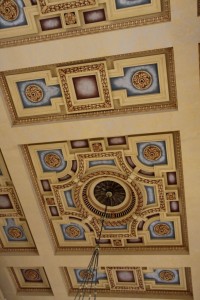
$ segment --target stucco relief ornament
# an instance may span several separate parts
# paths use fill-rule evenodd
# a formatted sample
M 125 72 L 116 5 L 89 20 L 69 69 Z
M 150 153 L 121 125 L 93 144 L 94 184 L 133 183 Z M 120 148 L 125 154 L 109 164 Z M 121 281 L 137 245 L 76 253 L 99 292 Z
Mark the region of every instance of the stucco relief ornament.
M 27 99 L 31 102 L 36 103 L 41 102 L 44 96 L 44 94 L 42 88 L 39 86 L 34 84 L 32 85 L 28 85 L 25 90 L 25 95 Z
M 122 246 L 122 241 L 120 240 L 113 240 L 113 243 L 115 247 L 122 247 L 123 245 Z
M 132 83 L 135 88 L 139 90 L 145 90 L 149 88 L 152 84 L 153 81 L 152 76 L 149 72 L 145 71 L 141 70 L 143 71 L 138 71 L 133 74 L 132 79 Z
M 87 279 L 85 278 L 89 279 L 92 279 L 94 275 L 93 272 L 86 269 L 85 270 L 81 270 L 79 274 L 79 276 L 83 279 Z
M 175 278 L 175 274 L 171 271 L 169 270 L 164 270 L 160 272 L 159 275 L 160 279 L 164 281 L 171 281 Z
M 171 233 L 171 229 L 169 225 L 164 223 L 160 223 L 156 224 L 153 228 L 154 232 L 158 235 L 163 236 L 167 235 Z
M 76 20 L 76 16 L 74 12 L 69 12 L 71 13 L 66 13 L 64 16 L 66 25 L 72 25 L 77 23 Z
M 39 272 L 35 271 L 37 270 L 31 269 L 27 269 L 26 271 L 25 269 L 24 276 L 26 279 L 26 280 L 31 281 L 36 281 L 41 280 L 41 278 Z
M 45 163 L 48 167 L 53 168 L 59 167 L 61 164 L 61 159 L 57 154 L 53 153 L 49 153 L 45 155 L 44 158 Z
M 150 145 L 146 146 L 143 150 L 143 154 L 144 158 L 151 161 L 155 161 L 159 159 L 160 159 L 160 158 L 162 154 L 161 150 L 158 146 L 154 145 Z
M 14 2 L 16 1 L 10 0 L 0 0 L 0 17 L 1 17 L 5 20 L 10 22 L 14 21 L 18 18 L 19 14 L 19 10 L 18 5 Z
M 166 196 L 167 200 L 175 200 L 176 199 L 176 195 L 175 192 L 170 192 L 166 193 Z
M 65 230 L 66 234 L 70 237 L 72 238 L 76 238 L 80 236 L 81 233 L 79 228 L 75 226 L 72 225 L 68 226 Z
M 94 152 L 99 152 L 103 151 L 103 148 L 101 143 L 93 143 L 92 146 Z
M 23 235 L 22 231 L 20 229 L 16 227 L 10 227 L 8 230 L 8 235 L 13 238 L 16 239 L 21 239 Z

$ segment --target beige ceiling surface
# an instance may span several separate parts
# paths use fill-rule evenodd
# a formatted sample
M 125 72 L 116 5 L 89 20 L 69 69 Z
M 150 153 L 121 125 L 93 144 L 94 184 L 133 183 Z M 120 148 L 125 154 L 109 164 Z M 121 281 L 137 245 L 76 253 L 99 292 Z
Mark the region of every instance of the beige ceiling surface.
M 200 34 L 196 0 L 171 0 L 171 21 L 167 22 L 64 39 L 0 49 L 0 69 L 8 85 L 9 97 L 5 96 L 5 85 L 1 92 L 0 131 L 0 167 L 1 171 L 0 192 L 1 196 L 0 211 L 1 231 L 0 288 L 6 300 L 74 299 L 67 293 L 76 288 L 80 272 L 89 262 L 91 250 L 98 232 L 99 216 L 102 206 L 98 203 L 95 189 L 104 181 L 112 182 L 125 193 L 123 206 L 117 206 L 117 212 L 111 211 L 107 221 L 100 259 L 99 284 L 101 299 L 173 299 L 200 299 L 199 277 L 200 243 L 198 238 L 199 218 L 199 185 L 200 173 L 199 148 L 200 124 L 199 117 L 200 101 L 199 78 L 199 52 Z M 174 91 L 177 103 L 168 110 L 122 111 L 118 114 L 85 114 L 81 119 L 78 114 L 73 118 L 38 119 L 45 111 L 40 108 L 32 113 L 32 108 L 20 109 L 20 95 L 14 87 L 14 82 L 29 80 L 40 80 L 50 66 L 55 65 L 57 69 L 84 63 L 90 64 L 89 60 L 106 64 L 102 58 L 124 55 L 119 65 L 135 68 L 134 53 L 147 53 L 146 60 L 150 52 L 160 54 L 158 49 L 170 49 L 173 53 L 173 67 L 175 79 Z M 97 81 L 99 74 L 86 73 L 87 80 L 99 88 L 94 97 L 102 98 L 101 90 L 105 91 Z M 90 105 L 95 102 L 78 93 L 74 84 L 76 99 L 74 106 L 80 105 Z M 166 90 L 170 91 L 169 85 L 173 83 L 163 68 L 159 73 L 159 83 L 166 84 Z M 108 78 L 120 76 L 110 61 L 106 59 Z M 57 73 L 50 67 L 52 77 L 49 85 L 58 85 Z M 85 190 L 95 209 L 91 211 L 84 196 Z M 110 85 L 109 90 L 110 99 L 115 99 L 116 93 Z M 128 97 L 124 100 L 129 107 L 135 102 Z M 141 63 L 155 64 L 156 60 L 148 61 L 143 59 Z M 130 194 L 135 202 L 131 209 Z M 16 120 L 12 117 L 17 109 Z M 61 104 L 68 103 L 58 98 Z M 117 110 L 117 102 L 113 102 Z M 69 113 L 66 107 L 65 114 Z

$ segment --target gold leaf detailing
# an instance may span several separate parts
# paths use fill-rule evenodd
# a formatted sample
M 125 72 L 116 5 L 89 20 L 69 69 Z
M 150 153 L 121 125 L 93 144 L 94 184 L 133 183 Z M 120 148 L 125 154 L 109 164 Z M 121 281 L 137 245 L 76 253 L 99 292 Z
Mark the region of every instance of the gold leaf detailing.
M 153 81 L 152 76 L 149 72 L 145 71 L 138 71 L 134 73 L 132 77 L 132 83 L 135 88 L 139 90 L 145 90 L 149 88 L 152 84 Z
M 171 271 L 167 270 L 164 270 L 160 272 L 159 275 L 160 279 L 164 280 L 165 281 L 171 281 L 175 278 L 175 274 Z
M 33 84 L 35 85 L 28 85 L 25 90 L 25 94 L 27 98 L 30 102 L 37 103 L 41 101 L 42 101 L 42 100 L 44 96 L 42 88 L 40 86 Z
M 18 18 L 19 14 L 19 10 L 18 5 L 14 2 L 16 1 L 10 0 L 3 0 L 1 1 L 0 2 L 0 16 L 5 20 L 10 22 L 14 21 Z
M 160 224 L 156 224 L 153 229 L 156 234 L 162 236 L 163 236 L 167 235 L 171 233 L 171 229 L 170 226 L 164 223 L 158 223 Z
M 10 227 L 8 230 L 8 235 L 15 239 L 21 239 L 23 235 L 22 231 L 18 228 L 16 227 Z
M 44 160 L 46 165 L 51 168 L 55 168 L 60 166 L 61 164 L 61 159 L 57 154 L 53 153 L 49 153 L 45 155 Z
M 66 234 L 70 237 L 72 238 L 76 238 L 80 236 L 81 232 L 80 229 L 75 226 L 72 225 L 68 226 L 65 230 Z
M 155 161 L 159 159 L 160 159 L 160 158 L 162 154 L 161 150 L 158 146 L 154 145 L 149 145 L 144 148 L 143 153 L 144 158 L 150 161 Z

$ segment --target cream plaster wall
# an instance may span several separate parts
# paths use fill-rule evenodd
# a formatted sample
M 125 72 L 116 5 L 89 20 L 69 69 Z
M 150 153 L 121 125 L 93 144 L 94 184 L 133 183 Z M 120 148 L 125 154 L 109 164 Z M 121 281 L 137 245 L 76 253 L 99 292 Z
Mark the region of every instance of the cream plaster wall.
M 42 300 L 42 296 L 35 297 L 15 296 L 15 289 L 6 270 L 6 266 L 38 266 L 43 265 L 47 271 L 54 296 L 44 296 L 48 300 L 59 300 L 74 299 L 71 297 L 67 297 L 65 284 L 58 267 L 63 266 L 87 266 L 90 255 L 77 256 L 73 255 L 69 256 L 61 255 L 55 257 L 52 243 L 38 204 L 27 169 L 25 165 L 19 145 L 21 144 L 47 142 L 71 139 L 91 138 L 101 136 L 110 136 L 171 131 L 179 130 L 181 134 L 181 139 L 185 188 L 190 254 L 186 255 L 140 255 L 118 256 L 102 255 L 100 259 L 100 265 L 124 266 L 135 265 L 139 266 L 178 267 L 184 266 L 191 267 L 194 293 L 194 300 L 200 300 L 200 240 L 199 236 L 200 218 L 200 198 L 199 194 L 200 172 L 200 116 L 199 60 L 198 45 L 200 41 L 200 17 L 197 17 L 197 0 L 171 0 L 172 18 L 171 22 L 123 30 L 36 44 L 0 49 L 0 70 L 14 69 L 95 57 L 141 51 L 166 47 L 174 47 L 178 102 L 178 110 L 171 112 L 140 114 L 132 114 L 116 117 L 80 120 L 19 127 L 12 127 L 7 109 L 1 94 L 0 125 L 0 145 L 8 168 L 33 234 L 40 256 L 24 256 L 4 255 L 0 256 L 0 286 L 7 300 Z M 111 299 L 105 297 L 101 300 Z

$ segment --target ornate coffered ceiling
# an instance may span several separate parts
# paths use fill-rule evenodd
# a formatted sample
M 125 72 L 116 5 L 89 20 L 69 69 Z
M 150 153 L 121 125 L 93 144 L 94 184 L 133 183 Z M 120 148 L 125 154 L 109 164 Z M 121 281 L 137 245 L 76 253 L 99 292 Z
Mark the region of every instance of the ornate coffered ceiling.
M 66 0 L 60 1 L 38 0 L 1 0 L 0 21 L 1 26 L 0 37 L 0 46 L 4 47 L 50 40 L 108 31 L 163 22 L 170 21 L 170 7 L 169 0 L 112 0 L 108 1 L 104 0 Z
M 32 251 L 36 251 L 35 243 L 34 242 L 28 225 L 22 208 L 15 189 L 12 182 L 4 161 L 2 154 L 0 152 L 0 252 L 17 251 L 25 251 L 27 252 Z
M 72 300 L 84 278 L 94 245 L 99 233 L 105 200 L 108 194 L 113 206 L 108 208 L 100 243 L 100 255 L 97 286 L 99 300 L 115 299 L 200 300 L 199 279 L 200 243 L 198 238 L 199 218 L 199 146 L 200 127 L 199 120 L 199 74 L 200 50 L 199 1 L 183 0 L 115 0 L 68 1 L 0 0 L 0 7 L 0 104 L 0 300 Z
M 161 295 L 165 297 L 168 295 L 175 295 L 179 297 L 191 296 L 192 292 L 191 281 L 190 277 L 191 275 L 189 269 L 180 268 L 178 269 L 164 269 L 160 268 L 154 269 L 142 267 L 102 267 L 98 274 L 98 294 L 102 295 L 106 293 L 113 297 L 117 298 L 120 294 L 129 295 L 130 296 L 134 294 L 138 296 L 143 296 L 148 293 L 149 297 L 156 297 L 157 295 Z M 72 294 L 77 291 L 80 283 L 84 280 L 85 275 L 85 270 L 76 268 L 75 269 L 69 268 L 65 268 L 64 270 L 69 287 Z
M 152 250 L 165 251 L 170 249 L 175 251 L 182 250 L 188 251 L 187 231 L 185 211 L 180 141 L 178 132 L 171 133 L 140 136 L 126 136 L 69 141 L 57 143 L 40 144 L 23 146 L 24 155 L 40 200 L 40 204 L 45 216 L 53 238 L 56 251 L 69 250 L 80 250 L 84 251 L 95 246 L 95 240 L 99 236 L 100 220 L 105 208 L 105 201 L 107 193 L 112 193 L 111 202 L 112 207 L 108 207 L 101 243 L 101 248 L 119 252 Z
M 141 113 L 155 111 L 163 111 L 177 108 L 177 102 L 175 72 L 173 52 L 173 48 L 168 48 L 137 53 L 132 53 L 95 59 L 91 60 L 38 67 L 30 69 L 16 70 L 1 73 L 0 77 L 5 96 L 6 101 L 14 124 L 25 124 L 35 122 L 54 120 L 64 120 L 85 117 L 107 116 L 133 112 L 137 112 Z

